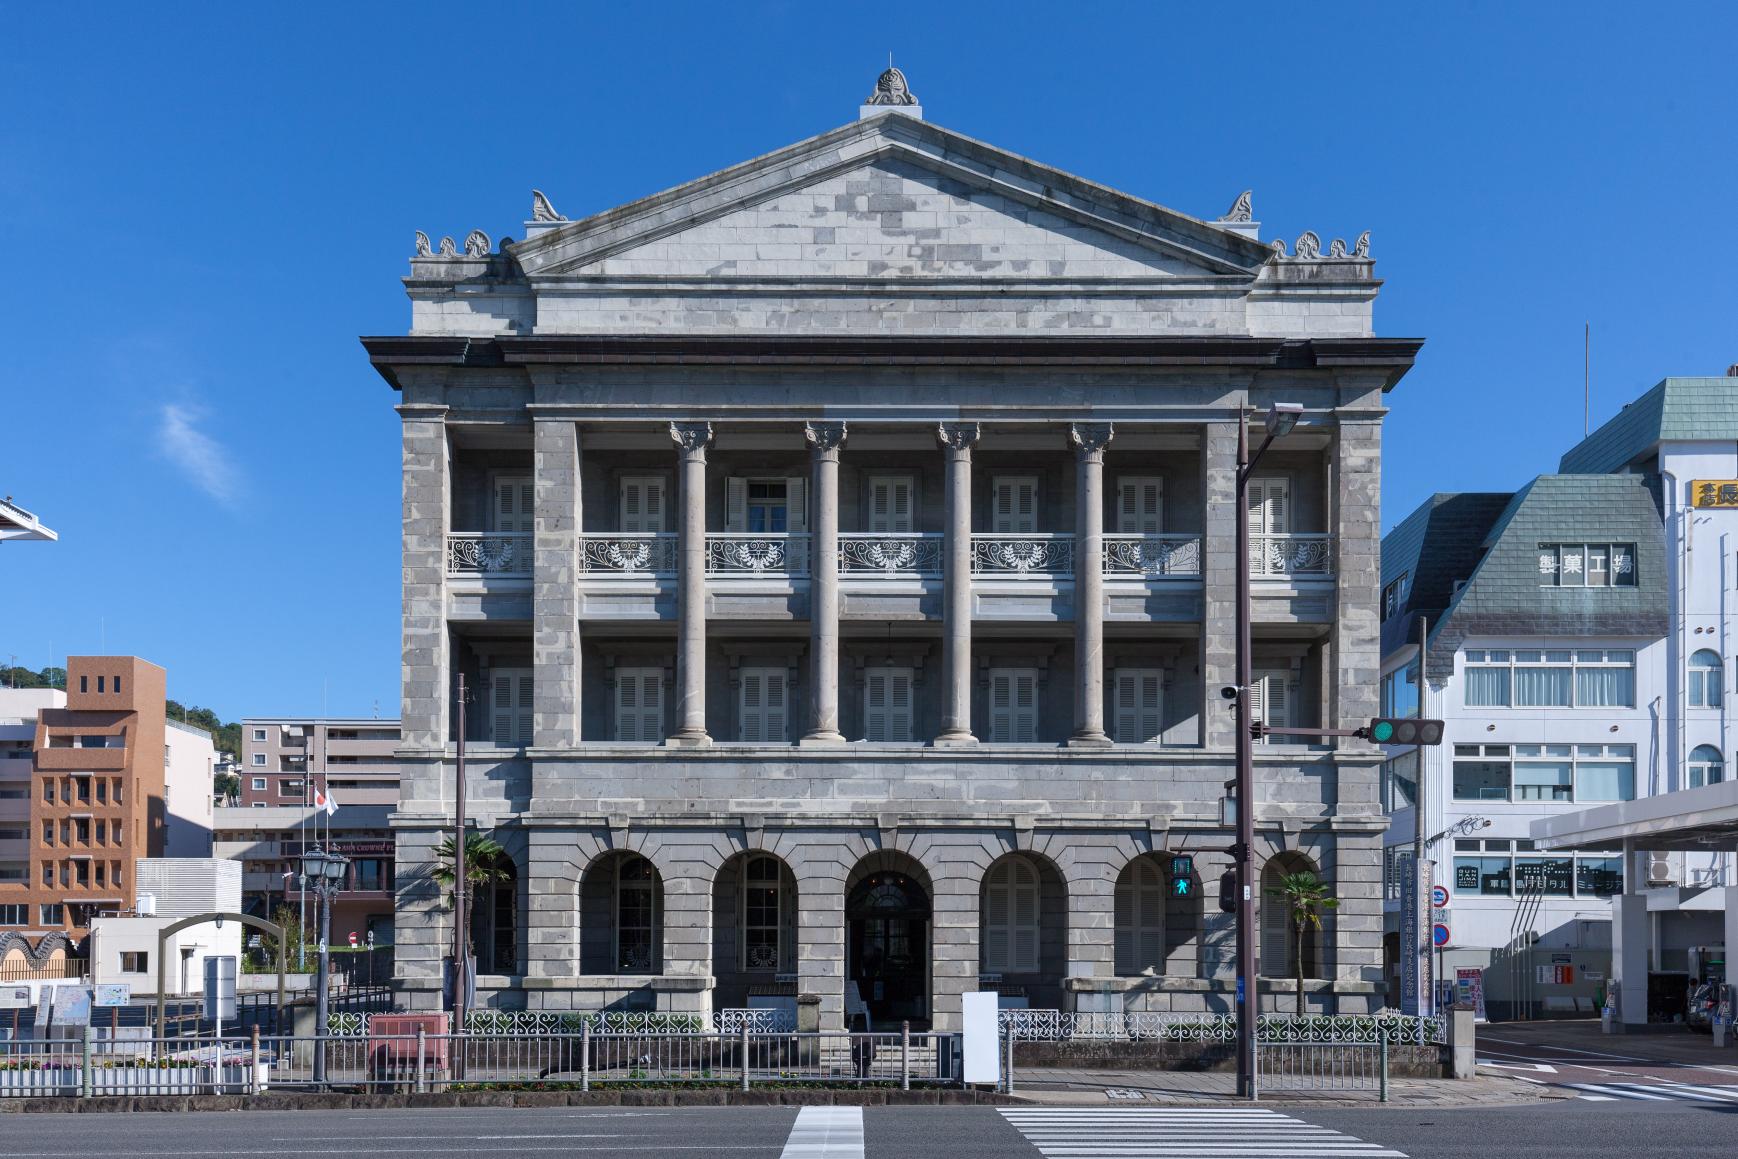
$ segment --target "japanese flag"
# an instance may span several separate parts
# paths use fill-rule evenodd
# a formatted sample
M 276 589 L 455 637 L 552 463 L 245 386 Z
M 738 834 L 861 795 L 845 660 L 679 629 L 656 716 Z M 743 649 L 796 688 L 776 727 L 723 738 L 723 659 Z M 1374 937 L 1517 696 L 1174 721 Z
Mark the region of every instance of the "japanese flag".
M 338 808 L 338 804 L 329 789 L 316 789 L 314 800 L 316 809 L 323 809 L 329 817 L 336 814 Z

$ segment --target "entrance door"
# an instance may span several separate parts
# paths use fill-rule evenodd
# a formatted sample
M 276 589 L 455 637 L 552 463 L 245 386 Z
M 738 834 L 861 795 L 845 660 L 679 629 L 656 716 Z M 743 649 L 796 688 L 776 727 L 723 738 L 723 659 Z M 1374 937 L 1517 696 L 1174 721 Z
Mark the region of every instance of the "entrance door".
M 920 884 L 903 874 L 878 871 L 854 889 L 847 903 L 847 980 L 855 982 L 876 1029 L 890 1029 L 905 1020 L 927 1028 L 929 1021 L 929 982 L 930 900 Z

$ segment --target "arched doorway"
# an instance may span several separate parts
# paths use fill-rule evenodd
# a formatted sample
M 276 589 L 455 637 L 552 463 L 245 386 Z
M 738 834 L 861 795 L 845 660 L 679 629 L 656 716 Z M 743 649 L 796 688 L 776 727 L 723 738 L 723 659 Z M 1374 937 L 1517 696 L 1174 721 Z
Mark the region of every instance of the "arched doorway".
M 733 857 L 720 868 L 713 885 L 713 938 L 712 965 L 715 982 L 715 1006 L 726 1008 L 750 1006 L 754 997 L 796 995 L 794 979 L 797 968 L 798 886 L 793 872 L 783 860 L 772 854 L 753 849 Z
M 518 973 L 519 915 L 519 877 L 515 862 L 507 853 L 499 852 L 480 859 L 472 872 L 477 876 L 471 883 L 473 899 L 470 927 L 472 951 L 480 974 L 507 975 Z
M 635 852 L 608 852 L 593 862 L 581 880 L 581 974 L 657 975 L 663 972 L 663 889 L 660 872 L 647 858 Z
M 863 860 L 851 875 L 846 902 L 846 980 L 855 983 L 875 1028 L 889 1028 L 906 1020 L 926 1028 L 930 1020 L 930 956 L 932 904 L 928 876 L 914 860 L 904 854 L 884 853 Z

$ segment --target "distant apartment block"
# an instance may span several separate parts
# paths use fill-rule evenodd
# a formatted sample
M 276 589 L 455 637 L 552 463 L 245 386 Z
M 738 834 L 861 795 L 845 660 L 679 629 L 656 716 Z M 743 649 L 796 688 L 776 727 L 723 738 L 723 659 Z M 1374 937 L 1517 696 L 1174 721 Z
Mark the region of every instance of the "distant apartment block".
M 243 719 L 240 805 L 247 807 L 312 806 L 316 786 L 328 786 L 344 805 L 394 805 L 398 799 L 398 766 L 395 753 L 400 741 L 400 725 L 397 719 L 277 717 Z

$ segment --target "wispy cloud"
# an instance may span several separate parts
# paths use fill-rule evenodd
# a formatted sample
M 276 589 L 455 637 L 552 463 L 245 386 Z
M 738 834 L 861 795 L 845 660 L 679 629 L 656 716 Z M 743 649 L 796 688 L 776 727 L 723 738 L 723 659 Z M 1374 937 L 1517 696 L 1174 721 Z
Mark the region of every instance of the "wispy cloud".
M 197 408 L 176 404 L 167 404 L 162 407 L 158 436 L 158 452 L 209 496 L 223 505 L 233 507 L 240 502 L 244 480 L 225 447 L 198 427 L 205 414 Z

